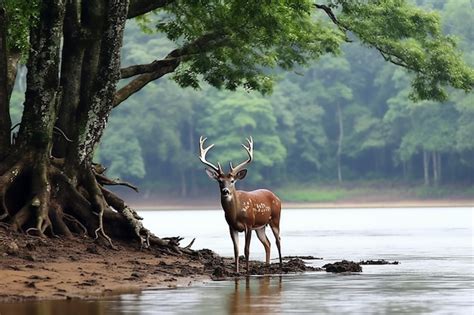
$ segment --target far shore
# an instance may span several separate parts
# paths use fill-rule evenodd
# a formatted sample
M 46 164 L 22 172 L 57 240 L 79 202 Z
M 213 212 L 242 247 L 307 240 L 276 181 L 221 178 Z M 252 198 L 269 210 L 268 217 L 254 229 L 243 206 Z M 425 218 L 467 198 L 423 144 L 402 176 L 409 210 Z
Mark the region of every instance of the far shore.
M 366 208 L 414 208 L 437 207 L 474 207 L 474 199 L 429 199 L 417 200 L 412 200 L 362 201 L 317 202 L 283 202 L 283 209 L 331 209 Z M 217 210 L 221 209 L 220 203 L 217 201 L 212 202 L 200 200 L 191 202 L 175 201 L 177 202 L 156 200 L 155 202 L 146 201 L 146 202 L 141 201 L 131 202 L 130 205 L 137 210 Z

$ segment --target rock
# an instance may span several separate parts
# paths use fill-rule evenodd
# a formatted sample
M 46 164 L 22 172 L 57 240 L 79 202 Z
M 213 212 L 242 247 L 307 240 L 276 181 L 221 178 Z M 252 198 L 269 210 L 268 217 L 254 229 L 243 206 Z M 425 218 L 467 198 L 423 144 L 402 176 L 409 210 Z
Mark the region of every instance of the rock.
M 19 247 L 16 242 L 12 241 L 5 243 L 5 247 L 4 251 L 9 255 L 13 256 L 17 256 L 18 255 L 20 250 Z
M 340 273 L 345 272 L 362 272 L 362 268 L 359 264 L 352 261 L 342 260 L 344 261 L 336 262 L 331 264 L 327 264 L 322 267 L 326 269 L 326 272 Z
M 397 261 L 390 262 L 383 259 L 379 260 L 372 260 L 360 261 L 359 264 L 362 265 L 389 265 L 387 264 L 393 265 L 397 265 L 400 263 Z
M 324 259 L 320 257 L 308 256 L 285 256 L 284 255 L 283 260 L 288 260 L 298 258 L 298 259 L 309 260 L 320 260 Z
M 223 267 L 219 266 L 217 266 L 214 270 L 212 274 L 213 277 L 216 278 L 222 278 L 226 276 L 226 273 Z

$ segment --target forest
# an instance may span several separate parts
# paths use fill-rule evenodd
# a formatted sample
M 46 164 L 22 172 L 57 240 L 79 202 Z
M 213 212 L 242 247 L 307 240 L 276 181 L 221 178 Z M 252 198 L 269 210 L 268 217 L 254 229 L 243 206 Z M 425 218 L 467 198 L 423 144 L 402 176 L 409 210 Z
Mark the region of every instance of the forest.
M 419 100 L 410 87 L 414 76 L 401 67 L 386 61 L 380 52 L 362 43 L 355 36 L 343 45 L 340 53 L 324 55 L 320 59 L 287 71 L 281 69 L 271 70 L 277 81 L 272 87 L 255 91 L 241 87 L 228 91 L 204 84 L 182 88 L 177 74 L 150 83 L 113 111 L 95 160 L 107 167 L 107 175 L 129 181 L 148 193 L 158 193 L 184 197 L 200 195 L 204 191 L 213 191 L 215 184 L 209 181 L 197 157 L 199 136 L 203 135 L 216 145 L 208 158 L 227 166 L 230 161 L 237 163 L 245 158 L 245 152 L 240 145 L 247 137 L 252 136 L 255 143 L 255 160 L 242 187 L 272 186 L 282 188 L 297 184 L 337 185 L 364 182 L 400 183 L 409 185 L 432 186 L 454 185 L 472 188 L 474 178 L 474 94 L 454 89 L 448 90 L 449 96 L 440 95 L 439 100 Z M 474 66 L 474 25 L 465 21 L 474 21 L 474 11 L 470 0 L 416 1 L 423 9 L 440 12 L 443 33 L 457 43 L 467 64 Z M 175 44 L 151 29 L 146 17 L 135 21 L 129 21 L 126 26 L 122 54 L 122 63 L 126 65 L 146 63 L 173 50 Z M 15 90 L 12 96 L 12 122 L 20 122 L 25 86 L 26 69 L 20 69 Z M 416 44 L 405 43 L 407 49 L 417 50 Z

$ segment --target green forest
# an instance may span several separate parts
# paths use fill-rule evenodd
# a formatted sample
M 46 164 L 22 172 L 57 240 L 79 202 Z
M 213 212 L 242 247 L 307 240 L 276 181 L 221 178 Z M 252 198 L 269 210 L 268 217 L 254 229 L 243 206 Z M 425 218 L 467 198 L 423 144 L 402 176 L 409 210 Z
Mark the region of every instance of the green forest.
M 255 159 L 249 169 L 247 178 L 240 184 L 239 188 L 270 187 L 284 191 L 296 187 L 353 186 L 366 182 L 376 186 L 397 184 L 425 187 L 459 187 L 473 192 L 474 179 L 474 96 L 461 90 L 449 89 L 447 98 L 439 94 L 440 101 L 418 100 L 412 91 L 413 74 L 386 60 L 380 52 L 369 47 L 350 34 L 340 53 L 324 55 L 315 62 L 287 71 L 282 67 L 278 70 L 269 70 L 276 79 L 274 85 L 258 92 L 241 88 L 230 91 L 203 84 L 182 88 L 182 77 L 178 73 L 149 84 L 114 111 L 111 116 L 100 147 L 96 154 L 96 160 L 108 168 L 107 175 L 131 182 L 147 194 L 165 194 L 178 197 L 195 197 L 215 191 L 215 184 L 208 179 L 198 158 L 199 137 L 203 135 L 216 145 L 207 158 L 214 162 L 219 162 L 227 167 L 229 162 L 238 163 L 247 157 L 241 145 L 251 135 L 255 144 Z M 474 66 L 474 22 L 474 10 L 470 0 L 415 1 L 425 9 L 439 12 L 443 31 L 463 52 L 463 58 L 469 65 Z M 155 34 L 148 21 L 152 16 L 127 23 L 122 54 L 123 65 L 147 63 L 175 48 L 173 42 Z M 22 110 L 25 70 L 21 69 L 12 99 L 12 120 L 19 122 Z M 406 42 L 404 49 L 417 50 L 416 46 Z

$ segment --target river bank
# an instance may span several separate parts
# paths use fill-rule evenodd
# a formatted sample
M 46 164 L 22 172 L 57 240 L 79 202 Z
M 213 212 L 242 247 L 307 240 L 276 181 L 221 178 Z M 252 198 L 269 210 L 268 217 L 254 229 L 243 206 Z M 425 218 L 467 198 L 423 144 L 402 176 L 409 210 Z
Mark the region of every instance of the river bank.
M 109 295 L 152 289 L 186 287 L 194 284 L 245 276 L 245 270 L 235 274 L 233 259 L 221 257 L 210 250 L 204 249 L 196 250 L 189 253 L 175 253 L 165 249 L 153 246 L 149 249 L 140 249 L 137 242 L 114 241 L 117 250 L 111 248 L 101 241 L 95 241 L 90 238 L 75 237 L 67 239 L 35 237 L 9 231 L 5 226 L 0 226 L 0 303 L 33 300 L 96 299 Z M 276 262 L 268 266 L 258 261 L 250 261 L 250 275 L 293 273 L 317 270 L 308 266 L 301 259 L 290 259 L 284 261 L 282 268 Z
M 157 249 L 140 250 L 137 244 L 114 241 L 119 250 L 114 250 L 89 238 L 76 237 L 69 239 L 59 239 L 53 238 L 43 239 L 6 231 L 0 227 L 0 277 L 0 301 L 17 301 L 35 299 L 58 299 L 95 298 L 106 295 L 150 288 L 169 288 L 183 286 L 188 286 L 194 283 L 209 280 L 209 276 L 205 274 L 202 262 L 181 256 L 166 255 Z
M 432 199 L 392 200 L 355 200 L 332 202 L 282 202 L 283 209 L 326 209 L 377 208 L 416 208 L 439 207 L 474 207 L 474 199 L 469 199 Z M 171 200 L 161 199 L 156 201 L 144 200 L 136 200 L 131 202 L 131 206 L 138 210 L 211 210 L 222 209 L 218 200 L 192 200 L 188 201 L 182 200 Z

